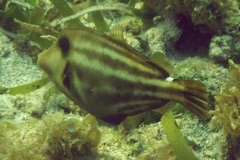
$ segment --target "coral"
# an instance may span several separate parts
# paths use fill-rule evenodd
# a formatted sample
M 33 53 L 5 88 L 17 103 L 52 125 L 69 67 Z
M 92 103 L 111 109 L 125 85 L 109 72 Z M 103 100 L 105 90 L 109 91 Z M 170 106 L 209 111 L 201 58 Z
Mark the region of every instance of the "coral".
M 240 94 L 239 96 L 240 88 L 240 80 L 239 82 L 240 76 L 240 66 L 235 64 L 232 60 L 229 60 L 229 69 L 231 77 L 229 81 L 223 85 L 222 85 L 220 94 L 216 96 L 215 97 L 215 103 L 216 109 L 210 113 L 214 115 L 210 123 L 210 127 L 214 129 L 220 129 L 222 128 L 225 134 L 228 134 L 235 137 L 240 137 Z
M 239 8 L 240 4 L 238 0 L 185 0 L 181 1 L 175 0 L 167 0 L 168 3 L 171 7 L 173 9 L 177 12 L 183 14 L 191 19 L 194 24 L 199 26 L 202 32 L 208 32 L 218 34 L 226 33 L 230 33 L 239 34 L 239 27 L 240 21 L 239 17 L 240 15 Z
M 42 120 L 38 120 L 33 118 L 30 118 L 24 122 L 19 123 L 14 121 L 5 120 L 1 120 L 0 127 L 1 132 L 0 135 L 1 144 L 0 145 L 0 159 L 5 160 L 17 159 L 21 160 L 30 159 L 66 159 L 81 158 L 89 156 L 93 156 L 92 149 L 98 145 L 100 138 L 100 131 L 99 133 L 97 122 L 95 118 L 89 115 L 83 119 L 77 116 L 73 115 L 65 115 L 62 113 L 57 113 L 45 116 Z

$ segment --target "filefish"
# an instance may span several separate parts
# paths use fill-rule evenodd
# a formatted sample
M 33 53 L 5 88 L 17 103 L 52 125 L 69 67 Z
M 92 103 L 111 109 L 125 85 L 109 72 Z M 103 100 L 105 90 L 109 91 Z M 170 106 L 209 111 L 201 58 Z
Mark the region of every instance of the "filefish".
M 204 84 L 200 82 L 192 80 L 173 80 L 169 78 L 169 74 L 164 65 L 158 64 L 141 54 L 125 42 L 115 34 L 109 36 L 92 29 L 84 27 L 66 29 L 62 31 L 54 44 L 48 49 L 38 55 L 38 64 L 50 77 L 60 91 L 86 111 L 100 119 L 112 124 L 118 124 L 123 121 L 126 117 L 162 107 L 170 101 L 175 101 L 186 107 L 200 118 L 206 119 L 208 112 L 208 93 Z

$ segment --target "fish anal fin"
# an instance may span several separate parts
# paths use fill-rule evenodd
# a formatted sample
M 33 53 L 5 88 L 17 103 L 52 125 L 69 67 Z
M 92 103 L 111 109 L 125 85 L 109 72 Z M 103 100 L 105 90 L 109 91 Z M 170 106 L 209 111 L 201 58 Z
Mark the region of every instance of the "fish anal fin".
M 133 115 L 134 116 L 129 116 L 125 119 L 123 121 L 119 126 L 118 129 L 122 132 L 127 132 L 137 127 L 143 118 L 145 114 L 146 113 L 139 113 L 141 114 Z
M 115 125 L 119 125 L 126 117 L 126 116 L 122 114 L 117 114 L 119 115 L 112 115 L 101 119 L 104 121 L 111 124 Z
M 167 101 L 166 104 L 165 103 L 162 107 L 152 110 L 155 112 L 159 113 L 163 115 L 171 106 L 172 105 L 172 101 Z

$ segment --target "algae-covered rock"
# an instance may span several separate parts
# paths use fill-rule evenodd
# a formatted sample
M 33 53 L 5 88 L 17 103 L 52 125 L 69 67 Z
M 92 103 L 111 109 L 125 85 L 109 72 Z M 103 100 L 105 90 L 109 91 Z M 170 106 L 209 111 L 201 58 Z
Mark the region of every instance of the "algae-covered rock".
M 240 37 L 238 36 L 223 35 L 221 36 L 214 36 L 211 41 L 209 51 L 209 55 L 212 60 L 219 63 L 219 62 L 223 62 L 229 60 L 227 59 L 232 59 L 238 61 L 239 61 L 240 53 Z
M 48 115 L 44 116 L 42 120 L 39 120 L 32 118 L 20 123 L 12 121 L 4 120 L 0 121 L 0 142 L 1 140 L 0 149 L 0 159 L 5 160 L 9 160 L 16 159 L 20 160 L 41 159 L 45 160 L 69 159 L 82 158 L 94 155 L 93 150 L 98 144 L 100 139 L 100 134 L 97 123 L 96 119 L 92 116 L 86 116 L 83 120 L 79 116 L 73 115 L 65 115 L 62 113 L 54 113 L 56 114 Z
M 239 25 L 240 21 L 239 17 L 240 15 L 239 8 L 240 4 L 239 0 L 185 0 L 181 1 L 173 0 L 167 0 L 167 1 L 171 8 L 177 12 L 182 14 L 190 18 L 195 25 L 198 25 L 202 32 L 208 32 L 216 34 L 231 33 L 238 33 Z
M 231 57 L 232 51 L 231 45 L 232 43 L 232 37 L 228 35 L 223 35 L 225 36 L 219 36 L 213 37 L 211 41 L 210 46 L 209 54 L 212 59 L 217 62 L 221 61 L 225 61 L 229 59 Z

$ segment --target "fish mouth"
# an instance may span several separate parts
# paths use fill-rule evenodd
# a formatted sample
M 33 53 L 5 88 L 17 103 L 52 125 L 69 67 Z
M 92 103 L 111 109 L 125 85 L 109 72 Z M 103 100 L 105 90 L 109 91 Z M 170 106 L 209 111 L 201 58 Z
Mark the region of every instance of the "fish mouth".
M 37 62 L 38 66 L 42 69 L 53 79 L 58 79 L 58 80 L 62 79 L 62 75 L 65 68 L 66 63 L 61 54 L 60 50 L 54 45 L 53 46 L 46 50 L 42 52 L 38 55 L 38 59 Z
M 70 72 L 68 62 L 67 64 L 67 60 L 62 57 L 61 53 L 57 47 L 55 46 L 52 47 L 42 52 L 38 55 L 38 58 L 37 63 L 41 69 L 43 69 L 55 84 L 61 92 L 62 92 L 68 97 L 71 99 L 72 99 L 71 95 L 68 90 L 68 86 L 70 85 L 69 72 Z

